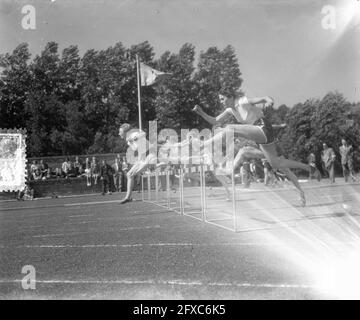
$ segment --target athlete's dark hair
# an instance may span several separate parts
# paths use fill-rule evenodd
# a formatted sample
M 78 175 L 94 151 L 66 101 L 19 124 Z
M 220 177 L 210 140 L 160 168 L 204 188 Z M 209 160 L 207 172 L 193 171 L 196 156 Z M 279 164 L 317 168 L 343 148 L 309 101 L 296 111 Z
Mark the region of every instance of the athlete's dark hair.
M 123 129 L 124 131 L 125 132 L 129 131 L 132 127 L 129 123 L 123 123 L 120 127 L 119 129 Z

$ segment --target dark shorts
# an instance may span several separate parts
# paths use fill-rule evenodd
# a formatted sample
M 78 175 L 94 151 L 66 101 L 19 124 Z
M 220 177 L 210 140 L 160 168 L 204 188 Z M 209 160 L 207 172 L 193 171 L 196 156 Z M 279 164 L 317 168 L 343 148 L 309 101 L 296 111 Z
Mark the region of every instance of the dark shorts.
M 273 129 L 271 123 L 266 120 L 267 119 L 261 118 L 254 123 L 254 125 L 260 127 L 262 130 L 266 138 L 266 142 L 263 144 L 269 144 L 274 142 L 275 140 Z

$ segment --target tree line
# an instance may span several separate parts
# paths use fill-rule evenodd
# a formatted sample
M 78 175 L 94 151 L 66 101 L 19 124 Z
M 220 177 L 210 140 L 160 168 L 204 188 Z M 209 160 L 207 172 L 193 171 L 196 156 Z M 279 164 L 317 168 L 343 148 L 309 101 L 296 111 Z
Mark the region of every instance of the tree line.
M 0 85 L 0 128 L 26 128 L 28 133 L 27 142 L 28 157 L 60 155 L 122 152 L 126 150 L 126 144 L 118 138 L 118 126 L 125 121 L 137 125 L 138 119 L 136 65 L 135 58 L 137 54 L 142 62 L 158 70 L 171 73 L 170 78 L 164 83 L 142 88 L 143 122 L 158 120 L 158 129 L 172 128 L 178 131 L 182 128 L 204 128 L 209 126 L 200 117 L 196 117 L 191 111 L 195 104 L 201 105 L 207 113 L 214 115 L 222 111 L 218 99 L 218 93 L 231 93 L 240 88 L 243 81 L 238 60 L 234 48 L 230 45 L 222 49 L 211 47 L 201 52 L 197 60 L 193 44 L 185 43 L 176 54 L 167 50 L 156 59 L 154 49 L 149 42 L 145 41 L 127 48 L 120 42 L 104 50 L 87 50 L 81 57 L 78 47 L 74 45 L 68 47 L 59 52 L 58 43 L 48 42 L 41 53 L 32 58 L 27 42 L 20 44 L 11 52 L 0 55 L 1 78 Z M 291 107 L 283 105 L 266 109 L 266 115 L 275 124 L 286 123 L 287 127 L 278 134 L 279 144 L 285 155 L 304 161 L 309 152 L 319 153 L 322 141 L 333 146 L 343 136 L 350 140 L 355 146 L 360 145 L 360 104 L 349 103 L 339 92 L 329 92 L 323 99 L 310 99 Z

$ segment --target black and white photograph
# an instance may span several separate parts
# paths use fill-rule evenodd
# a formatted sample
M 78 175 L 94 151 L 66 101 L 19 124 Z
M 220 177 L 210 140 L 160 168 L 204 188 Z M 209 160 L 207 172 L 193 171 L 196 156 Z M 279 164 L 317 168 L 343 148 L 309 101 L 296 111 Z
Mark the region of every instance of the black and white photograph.
M 129 319 L 198 316 L 230 316 L 225 300 L 360 300 L 360 0 L 0 0 L 0 300 L 107 300 L 132 301 Z M 155 306 L 163 300 L 176 302 L 176 307 Z

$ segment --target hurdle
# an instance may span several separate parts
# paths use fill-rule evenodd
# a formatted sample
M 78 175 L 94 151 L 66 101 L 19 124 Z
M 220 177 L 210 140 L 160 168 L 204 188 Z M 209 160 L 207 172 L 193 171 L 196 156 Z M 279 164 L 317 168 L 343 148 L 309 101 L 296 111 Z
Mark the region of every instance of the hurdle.
M 207 203 L 206 180 L 206 171 L 214 171 L 214 166 L 201 163 L 192 165 L 186 164 L 181 164 L 178 169 L 167 169 L 162 172 L 155 170 L 155 172 L 146 172 L 141 176 L 142 180 L 142 201 L 149 202 L 164 207 L 178 214 L 187 216 L 237 233 L 236 201 L 235 200 L 235 183 L 234 172 L 232 175 L 232 209 L 230 214 L 227 214 L 223 217 L 214 217 L 209 210 Z M 170 174 L 178 175 L 179 181 L 179 193 L 175 196 L 171 193 L 170 182 Z M 184 181 L 188 174 L 195 174 L 199 176 L 199 186 L 195 186 L 185 187 Z M 159 177 L 165 178 L 166 184 L 166 190 L 161 193 L 165 198 L 160 196 L 159 187 Z M 152 188 L 151 180 L 154 177 L 155 184 L 154 188 Z M 224 208 L 215 208 L 222 210 Z M 186 189 L 190 191 L 188 193 Z M 194 207 L 194 201 L 196 204 Z
M 234 232 L 238 232 L 238 223 L 236 201 L 236 190 L 235 175 L 233 169 L 232 171 L 229 189 L 230 189 L 231 198 L 226 202 L 230 205 L 224 206 L 219 206 L 219 202 L 217 197 L 209 201 L 206 190 L 206 182 L 205 171 L 203 174 L 204 210 L 204 220 L 205 222 L 222 228 Z M 214 168 L 210 167 L 211 171 L 214 172 Z M 208 205 L 210 201 L 211 205 Z M 231 207 L 230 204 L 230 199 L 231 201 Z M 223 187 L 220 188 L 223 189 Z
M 206 172 L 215 170 L 214 166 L 202 164 L 179 164 L 177 169 L 170 169 L 168 168 L 163 171 L 145 172 L 142 176 L 142 201 L 155 204 L 181 215 L 185 216 L 234 232 L 242 232 L 273 229 L 273 227 L 269 227 L 259 226 L 258 222 L 250 221 L 249 217 L 240 215 L 238 211 L 240 207 L 236 204 L 240 201 L 249 210 L 254 213 L 261 213 L 264 209 L 256 203 L 251 203 L 250 194 L 254 194 L 254 192 L 238 192 L 233 169 L 231 174 L 231 178 L 227 178 L 230 199 L 226 201 L 223 193 L 219 195 L 218 193 L 216 197 L 210 198 L 207 189 Z M 171 192 L 170 183 L 170 174 L 177 174 L 179 179 L 179 190 L 176 194 Z M 187 174 L 194 174 L 198 175 L 199 186 L 189 186 L 185 185 Z M 159 179 L 165 180 L 166 187 L 164 191 L 159 191 Z M 279 210 L 287 210 L 293 207 L 290 205 L 283 204 Z M 273 224 L 282 225 L 287 222 L 274 219 Z M 222 185 L 216 190 L 224 190 Z M 264 193 L 264 191 L 255 191 L 255 193 Z
M 169 177 L 168 179 L 169 174 L 167 170 L 164 171 L 157 169 L 154 171 L 147 171 L 141 175 L 142 183 L 142 202 L 148 202 L 153 203 L 168 209 L 170 208 L 169 189 Z M 165 189 L 164 191 L 163 189 L 165 183 Z M 159 187 L 161 183 L 161 188 Z M 164 184 L 164 180 L 165 178 L 165 182 Z
M 205 180 L 204 171 L 204 166 L 200 164 L 195 165 L 183 164 L 180 165 L 179 174 L 180 204 L 181 214 L 201 221 L 205 221 L 205 207 L 204 178 Z M 199 186 L 195 186 L 185 187 L 184 181 L 187 175 L 194 175 L 192 174 L 198 175 L 200 179 L 192 179 L 194 180 L 198 180 Z M 198 204 L 196 198 L 199 198 L 199 203 Z M 187 188 L 191 193 L 185 191 Z M 194 207 L 194 201 L 196 205 Z

